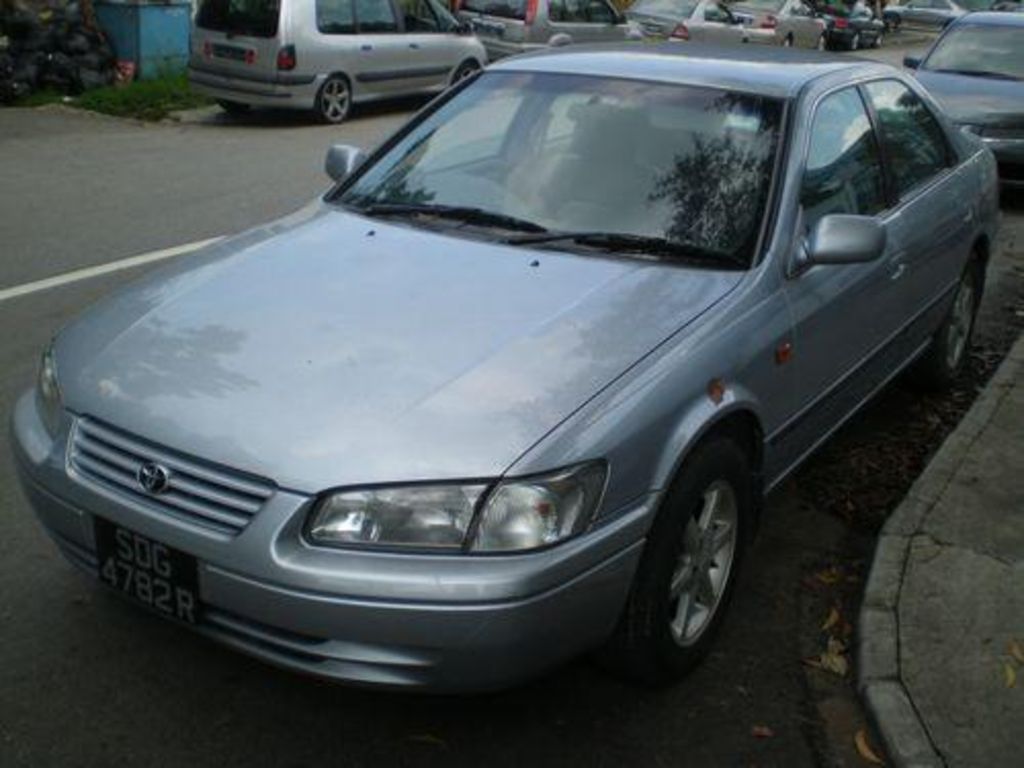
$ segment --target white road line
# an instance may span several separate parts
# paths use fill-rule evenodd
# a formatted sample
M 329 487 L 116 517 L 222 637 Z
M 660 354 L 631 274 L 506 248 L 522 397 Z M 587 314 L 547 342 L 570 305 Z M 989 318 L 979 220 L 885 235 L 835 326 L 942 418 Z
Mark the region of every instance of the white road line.
M 0 290 L 0 303 L 15 298 L 98 276 L 128 269 L 192 252 L 223 239 L 216 237 L 133 256 L 108 263 L 82 269 Z

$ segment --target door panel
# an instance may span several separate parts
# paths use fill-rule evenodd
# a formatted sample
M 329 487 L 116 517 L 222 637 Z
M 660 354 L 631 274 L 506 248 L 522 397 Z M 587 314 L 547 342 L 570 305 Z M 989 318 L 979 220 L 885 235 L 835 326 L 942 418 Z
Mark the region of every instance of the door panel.
M 848 415 L 899 362 L 890 340 L 899 327 L 898 297 L 892 292 L 887 263 L 888 251 L 878 260 L 863 264 L 813 266 L 790 277 L 785 287 L 794 323 L 793 361 L 799 381 L 798 415 L 770 440 L 782 464 L 794 462 Z M 801 206 L 805 233 L 824 216 L 837 213 L 878 216 L 886 206 L 882 167 L 877 143 L 862 97 L 854 86 L 824 97 L 814 114 L 801 194 Z

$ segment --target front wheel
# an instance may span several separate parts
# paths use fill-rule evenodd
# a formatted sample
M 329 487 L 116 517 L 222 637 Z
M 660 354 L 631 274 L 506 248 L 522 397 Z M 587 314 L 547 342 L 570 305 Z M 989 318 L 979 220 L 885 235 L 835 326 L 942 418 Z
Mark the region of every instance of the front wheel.
M 664 685 L 678 680 L 707 654 L 728 605 L 745 550 L 754 509 L 754 485 L 748 458 L 736 443 L 726 438 L 714 438 L 694 449 L 666 496 L 651 529 L 624 613 L 615 634 L 599 655 L 606 665 L 640 682 L 651 685 Z
M 347 117 L 351 107 L 351 90 L 347 79 L 340 75 L 332 75 L 322 85 L 317 95 L 315 106 L 315 113 L 322 122 L 330 124 L 341 124 Z
M 247 114 L 250 110 L 250 105 L 244 103 L 221 99 L 217 99 L 218 106 L 226 113 L 231 116 L 237 116 Z
M 947 389 L 964 368 L 967 359 L 981 293 L 982 273 L 980 262 L 974 260 L 966 267 L 957 286 L 952 305 L 945 319 L 934 335 L 930 346 L 918 365 L 918 380 L 924 389 L 936 391 Z

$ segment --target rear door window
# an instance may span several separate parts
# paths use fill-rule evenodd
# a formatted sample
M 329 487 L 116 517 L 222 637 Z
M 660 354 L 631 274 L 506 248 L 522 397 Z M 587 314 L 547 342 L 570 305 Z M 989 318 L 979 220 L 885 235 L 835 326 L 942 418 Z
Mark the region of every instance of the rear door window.
M 551 0 L 549 5 L 548 16 L 550 21 L 557 23 L 585 23 L 588 21 L 585 0 Z
M 427 0 L 401 0 L 400 5 L 403 14 L 405 31 L 410 33 L 437 32 L 441 31 L 441 26 L 436 15 Z
M 492 16 L 521 20 L 525 20 L 527 0 L 464 0 L 460 7 L 464 10 Z
M 950 164 L 950 152 L 942 129 L 924 102 L 906 86 L 894 80 L 884 80 L 866 84 L 865 89 L 877 114 L 883 148 L 897 194 L 902 197 L 906 192 L 939 174 Z
M 318 31 L 324 34 L 354 34 L 356 29 L 353 5 L 353 0 L 316 0 L 316 21 Z
M 354 0 L 359 33 L 389 33 L 398 31 L 398 21 L 390 0 Z
M 196 15 L 196 24 L 199 28 L 247 37 L 273 37 L 277 34 L 280 10 L 279 0 L 203 0 Z
M 875 135 L 863 101 L 855 88 L 849 88 L 824 98 L 815 113 L 801 193 L 801 203 L 804 208 L 806 226 L 810 228 L 823 216 L 836 213 L 874 216 L 885 208 L 883 176 Z

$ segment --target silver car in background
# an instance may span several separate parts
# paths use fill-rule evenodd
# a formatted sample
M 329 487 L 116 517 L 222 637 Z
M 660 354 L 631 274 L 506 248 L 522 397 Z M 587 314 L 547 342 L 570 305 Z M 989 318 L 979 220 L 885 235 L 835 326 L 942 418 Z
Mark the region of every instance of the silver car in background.
M 437 98 L 368 158 L 349 146 L 331 149 L 327 166 L 337 186 L 302 211 L 174 262 L 95 306 L 62 329 L 42 356 L 37 386 L 19 397 L 12 416 L 13 453 L 25 491 L 45 529 L 70 562 L 155 612 L 256 657 L 313 675 L 370 685 L 467 691 L 508 686 L 589 650 L 634 679 L 660 685 L 680 678 L 709 652 L 769 492 L 877 392 L 906 368 L 921 386 L 947 386 L 964 366 L 998 219 L 996 161 L 980 140 L 951 126 L 919 83 L 888 65 L 763 47 L 666 44 L 567 47 L 506 59 Z
M 750 42 L 754 37 L 756 42 L 774 42 L 774 31 L 743 24 L 742 20 L 733 15 L 726 4 L 717 0 L 637 0 L 626 13 L 627 19 L 635 23 L 645 38 L 687 40 L 725 44 Z
M 473 30 L 483 43 L 491 60 L 547 47 L 554 40 L 566 43 L 620 42 L 631 37 L 641 36 L 609 0 L 458 0 L 458 16 L 470 24 Z
M 729 5 L 731 11 L 743 24 L 752 29 L 769 31 L 773 36 L 766 38 L 762 37 L 752 38 L 750 42 L 764 42 L 789 47 L 812 48 L 825 51 L 827 39 L 825 22 L 816 16 L 811 6 L 802 0 L 742 0 Z
M 893 3 L 887 6 L 883 12 L 883 20 L 888 28 L 894 30 L 900 29 L 904 25 L 940 29 L 945 27 L 957 18 L 974 11 L 987 11 L 993 6 L 993 0 L 907 0 L 899 4 Z
M 255 106 L 310 110 L 324 122 L 339 123 L 346 119 L 353 103 L 412 95 L 437 93 L 480 70 L 488 62 L 485 50 L 466 25 L 460 24 L 438 0 L 249 0 L 243 4 L 228 0 L 202 0 L 194 19 L 188 73 L 192 88 L 216 99 L 228 113 L 238 113 Z

